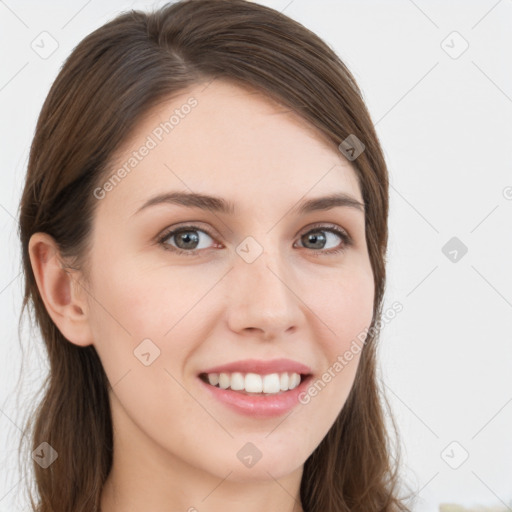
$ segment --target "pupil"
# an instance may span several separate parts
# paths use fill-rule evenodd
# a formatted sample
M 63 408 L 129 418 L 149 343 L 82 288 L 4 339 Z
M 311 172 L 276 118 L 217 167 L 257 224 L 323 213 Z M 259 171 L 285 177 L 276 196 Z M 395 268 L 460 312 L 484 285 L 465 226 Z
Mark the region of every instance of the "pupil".
M 305 236 L 309 239 L 308 244 L 310 240 L 313 244 L 320 242 L 320 248 L 322 247 L 325 242 L 326 237 L 323 235 L 312 235 L 310 234 Z
M 186 244 L 191 241 L 196 243 L 198 242 L 198 238 L 197 234 L 190 236 L 191 235 L 189 234 L 193 232 L 185 232 L 186 233 L 180 235 L 178 238 L 179 241 L 183 241 L 184 240 Z M 185 249 L 187 247 L 190 247 L 190 245 L 185 245 Z

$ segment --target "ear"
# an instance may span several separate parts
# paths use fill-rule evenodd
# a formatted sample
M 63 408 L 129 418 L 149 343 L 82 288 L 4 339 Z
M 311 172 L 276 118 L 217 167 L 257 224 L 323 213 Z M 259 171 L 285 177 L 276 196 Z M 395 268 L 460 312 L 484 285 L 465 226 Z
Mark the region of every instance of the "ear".
M 85 299 L 86 294 L 81 284 L 77 281 L 78 271 L 74 271 L 64 268 L 58 247 L 52 236 L 39 232 L 32 235 L 29 242 L 28 250 L 32 267 L 40 294 L 48 313 L 63 336 L 72 343 L 81 346 L 91 345 L 93 341 L 88 315 L 88 305 Z

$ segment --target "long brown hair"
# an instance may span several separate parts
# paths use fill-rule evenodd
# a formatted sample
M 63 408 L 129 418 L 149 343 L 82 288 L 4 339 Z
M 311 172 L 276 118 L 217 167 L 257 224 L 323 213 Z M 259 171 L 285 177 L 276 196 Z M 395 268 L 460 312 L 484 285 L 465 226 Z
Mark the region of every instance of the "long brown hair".
M 399 446 L 393 447 L 387 431 L 383 406 L 390 407 L 377 383 L 376 350 L 385 284 L 385 258 L 388 234 L 388 174 L 380 144 L 355 79 L 333 50 L 303 25 L 268 7 L 242 0 L 183 0 L 150 13 L 132 11 L 122 13 L 83 39 L 68 57 L 51 88 L 39 116 L 31 147 L 25 184 L 20 205 L 19 235 L 21 241 L 25 287 L 20 319 L 30 300 L 46 348 L 50 366 L 41 401 L 25 426 L 24 439 L 30 439 L 32 451 L 45 440 L 59 453 L 73 453 L 73 457 L 60 457 L 46 469 L 33 462 L 37 497 L 29 492 L 32 509 L 39 512 L 82 512 L 99 510 L 101 490 L 112 465 L 113 436 L 108 393 L 110 385 L 94 346 L 80 347 L 66 340 L 50 318 L 39 293 L 27 249 L 32 233 L 45 232 L 55 239 L 61 256 L 86 275 L 92 221 L 97 203 L 92 192 L 112 173 L 111 158 L 149 110 L 190 85 L 221 78 L 256 88 L 293 110 L 322 134 L 335 150 L 350 134 L 364 143 L 365 149 L 353 162 L 366 208 L 365 229 L 375 287 L 373 318 L 363 349 L 355 381 L 343 410 L 322 442 L 305 462 L 299 495 L 305 512 L 385 512 L 410 510 L 399 496 Z

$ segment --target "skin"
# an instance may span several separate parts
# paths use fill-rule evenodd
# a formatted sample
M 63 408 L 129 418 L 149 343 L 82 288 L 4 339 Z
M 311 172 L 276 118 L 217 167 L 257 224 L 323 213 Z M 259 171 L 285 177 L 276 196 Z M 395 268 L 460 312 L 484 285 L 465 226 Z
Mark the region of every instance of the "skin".
M 111 385 L 110 397 L 114 430 L 114 463 L 101 498 L 103 512 L 181 511 L 220 512 L 301 511 L 299 491 L 304 462 L 324 438 L 346 401 L 359 363 L 358 353 L 307 405 L 299 404 L 288 414 L 272 418 L 253 418 L 233 411 L 207 394 L 197 376 L 204 368 L 246 358 L 270 359 L 289 358 L 309 365 L 318 379 L 371 323 L 374 294 L 373 278 L 365 236 L 364 212 L 344 206 L 300 215 L 290 212 L 300 201 L 342 191 L 363 202 L 354 169 L 335 147 L 294 113 L 258 92 L 218 79 L 207 86 L 199 84 L 162 103 L 143 120 L 123 148 L 115 165 L 122 165 L 155 128 L 193 95 L 199 104 L 112 190 L 99 200 L 93 222 L 90 281 L 78 272 L 63 271 L 54 241 L 45 233 L 34 233 L 28 246 L 39 289 L 52 319 L 69 342 L 82 346 L 95 345 Z M 235 202 L 238 212 L 235 216 L 163 203 L 133 214 L 148 198 L 165 191 L 192 191 L 220 196 Z M 198 230 L 200 252 L 195 256 L 175 254 L 154 241 L 166 228 L 190 222 L 211 231 L 213 236 Z M 339 254 L 324 253 L 345 243 L 337 235 L 315 228 L 314 234 L 328 236 L 323 249 L 303 237 L 314 223 L 335 224 L 349 233 L 354 243 Z M 133 351 L 147 337 L 160 349 L 160 354 L 148 367 L 139 362 Z M 249 264 L 235 252 L 238 245 L 250 235 L 264 250 L 256 260 Z M 262 458 L 250 469 L 240 462 L 236 453 L 249 441 L 261 451 Z M 168 237 L 165 244 L 177 247 L 177 237 Z

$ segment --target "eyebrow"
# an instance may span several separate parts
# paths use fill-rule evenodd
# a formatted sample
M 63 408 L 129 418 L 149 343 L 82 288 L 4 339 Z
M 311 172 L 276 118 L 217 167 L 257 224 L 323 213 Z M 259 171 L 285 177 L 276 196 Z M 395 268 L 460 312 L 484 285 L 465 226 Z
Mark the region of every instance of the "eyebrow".
M 213 211 L 230 215 L 234 215 L 236 211 L 235 204 L 221 197 L 197 193 L 187 192 L 170 192 L 157 195 L 147 200 L 134 214 L 136 214 L 154 205 L 167 204 L 173 204 L 187 207 Z M 353 197 L 343 192 L 311 199 L 301 202 L 291 210 L 294 212 L 302 215 L 310 212 L 322 210 L 328 210 L 337 207 L 348 207 L 364 213 L 365 209 L 364 204 L 360 202 Z

